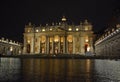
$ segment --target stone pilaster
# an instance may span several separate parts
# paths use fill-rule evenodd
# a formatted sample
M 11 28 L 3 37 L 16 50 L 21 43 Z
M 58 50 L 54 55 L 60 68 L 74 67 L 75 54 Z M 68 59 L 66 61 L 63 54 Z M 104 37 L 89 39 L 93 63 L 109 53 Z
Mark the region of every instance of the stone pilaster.
M 48 36 L 46 36 L 45 47 L 45 54 L 47 54 L 47 48 Z
M 27 41 L 25 35 L 24 36 L 24 43 L 23 52 L 24 54 L 27 53 L 27 47 L 26 49 Z
M 66 36 L 66 53 L 68 53 L 68 41 Z
M 41 48 L 41 41 L 40 39 L 39 48 L 39 53 L 42 53 Z
M 54 55 L 54 36 L 52 36 L 52 52 Z
M 83 36 L 81 36 L 81 45 L 80 46 L 81 50 L 81 54 L 84 54 L 85 52 L 85 48 L 84 50 L 85 46 L 85 40 Z
M 73 36 L 73 54 L 75 54 L 75 36 Z
M 34 38 L 32 36 L 31 41 L 31 45 L 30 43 L 31 50 L 30 48 L 30 53 L 34 53 Z
M 38 53 L 40 53 L 40 37 L 38 37 L 38 45 L 37 43 L 38 47 Z

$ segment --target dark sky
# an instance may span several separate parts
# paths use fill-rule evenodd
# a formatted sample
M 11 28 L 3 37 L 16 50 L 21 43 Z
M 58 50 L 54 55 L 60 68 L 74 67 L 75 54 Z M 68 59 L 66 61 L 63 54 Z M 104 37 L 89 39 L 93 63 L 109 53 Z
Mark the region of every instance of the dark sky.
M 64 14 L 67 18 L 69 23 L 70 22 L 74 22 L 74 24 L 79 24 L 79 22 L 85 20 L 83 19 L 88 19 L 94 26 L 94 31 L 97 32 L 104 28 L 108 20 L 113 16 L 113 12 L 116 7 L 120 4 L 120 1 L 118 0 L 53 0 L 15 0 L 1 0 L 0 3 L 0 37 L 3 37 L 11 39 L 18 41 L 23 42 L 23 35 L 25 24 L 28 24 L 28 22 L 31 22 L 36 25 L 42 24 L 49 23 L 57 21 L 57 22 L 60 21 L 61 18 Z

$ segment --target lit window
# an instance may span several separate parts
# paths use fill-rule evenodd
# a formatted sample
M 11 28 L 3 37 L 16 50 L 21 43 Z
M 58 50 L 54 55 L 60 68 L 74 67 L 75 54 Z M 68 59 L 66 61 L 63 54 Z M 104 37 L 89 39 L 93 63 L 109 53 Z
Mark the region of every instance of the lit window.
M 57 36 L 55 36 L 54 39 L 55 42 L 58 42 L 59 41 L 59 37 Z
M 50 28 L 50 31 L 52 31 L 52 28 Z
M 72 35 L 68 35 L 67 39 L 69 41 L 67 42 L 72 42 L 73 40 L 73 36 Z
M 10 50 L 11 51 L 13 51 L 13 47 L 11 45 Z
M 29 32 L 30 32 L 30 30 L 26 31 Z
M 30 43 L 30 40 L 26 41 L 29 43 Z
M 85 42 L 89 42 L 89 39 L 87 35 L 85 38 Z
M 86 39 L 85 42 L 88 42 L 88 39 Z
M 88 27 L 85 27 L 85 31 L 89 30 L 88 29 Z
M 45 31 L 45 29 L 42 29 L 42 31 Z
M 62 36 L 60 40 L 61 40 L 62 43 L 63 41 L 63 37 Z
M 22 53 L 20 49 L 19 52 L 20 55 Z
M 37 32 L 40 30 L 36 29 L 36 33 Z
M 73 29 L 70 28 L 67 30 L 71 31 Z
M 90 47 L 87 47 L 87 51 L 90 51 Z
M 58 39 L 56 37 L 54 41 L 57 42 L 58 42 Z
M 76 32 L 77 31 L 80 29 L 76 28 Z
M 72 39 L 69 39 L 68 42 L 72 42 Z

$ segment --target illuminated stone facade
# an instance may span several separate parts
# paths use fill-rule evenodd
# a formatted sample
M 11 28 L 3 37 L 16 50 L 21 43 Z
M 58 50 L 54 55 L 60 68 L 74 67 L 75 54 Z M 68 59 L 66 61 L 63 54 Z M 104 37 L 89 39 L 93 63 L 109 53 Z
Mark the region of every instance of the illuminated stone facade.
M 120 24 L 116 24 L 116 26 L 111 28 L 112 29 L 107 29 L 105 33 L 95 42 L 95 49 L 96 55 L 112 56 L 119 56 L 120 54 Z
M 22 47 L 21 43 L 16 42 L 11 40 L 6 39 L 6 40 L 3 38 L 1 38 L 0 41 L 0 54 L 5 55 L 18 55 L 22 53 Z
M 65 54 L 63 53 L 72 54 L 83 54 L 88 51 L 94 52 L 93 51 L 93 39 L 94 35 L 92 29 L 93 26 L 86 20 L 85 21 L 80 23 L 81 24 L 76 26 L 74 25 L 69 25 L 67 24 L 67 20 L 64 16 L 61 21 L 62 22 L 60 22 L 56 24 L 52 23 L 51 25 L 46 24 L 45 26 L 39 26 L 37 27 L 33 25 L 30 23 L 27 25 L 25 25 L 24 42 L 24 48 L 23 50 L 24 54 L 55 54 Z

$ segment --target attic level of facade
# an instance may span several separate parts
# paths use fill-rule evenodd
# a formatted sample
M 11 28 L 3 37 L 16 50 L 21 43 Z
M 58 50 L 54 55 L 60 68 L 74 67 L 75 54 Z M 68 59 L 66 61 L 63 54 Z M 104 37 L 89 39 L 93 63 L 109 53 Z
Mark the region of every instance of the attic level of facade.
M 73 24 L 69 25 L 66 20 L 68 19 L 62 18 L 62 21 L 58 23 L 47 24 L 42 26 L 43 25 L 37 26 L 36 26 L 30 22 L 29 23 L 28 25 L 25 25 L 25 31 L 26 33 L 29 32 L 27 33 L 32 32 L 39 32 L 52 31 L 73 31 L 71 32 L 76 31 L 92 31 L 93 26 L 92 25 L 89 21 L 88 23 L 88 20 L 83 21 L 85 22 L 80 22 L 80 24 L 79 25 L 75 25 Z

